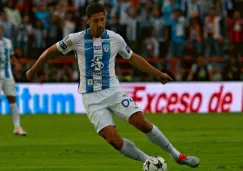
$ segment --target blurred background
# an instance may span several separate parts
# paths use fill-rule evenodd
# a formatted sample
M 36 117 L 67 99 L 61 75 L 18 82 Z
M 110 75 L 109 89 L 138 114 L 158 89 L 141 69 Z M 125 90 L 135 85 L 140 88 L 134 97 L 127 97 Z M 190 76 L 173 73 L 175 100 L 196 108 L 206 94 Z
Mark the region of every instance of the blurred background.
M 80 31 L 87 28 L 85 21 L 85 9 L 88 4 L 92 2 L 102 2 L 105 6 L 107 14 L 107 28 L 116 32 L 122 35 L 133 51 L 145 57 L 152 65 L 161 70 L 168 73 L 177 81 L 235 81 L 243 79 L 243 71 L 242 67 L 243 57 L 243 20 L 242 16 L 243 0 L 102 0 L 98 1 L 90 0 L 68 0 L 64 1 L 58 0 L 0 0 L 0 22 L 4 27 L 4 36 L 12 40 L 16 56 L 22 64 L 22 70 L 15 73 L 15 78 L 17 82 L 26 82 L 25 73 L 44 50 L 71 33 Z M 50 61 L 45 65 L 45 69 L 35 81 L 40 82 L 78 82 L 78 70 L 75 62 L 74 55 L 71 53 L 66 56 L 61 56 Z M 142 81 L 151 82 L 156 79 L 136 70 L 132 70 L 128 62 L 118 57 L 116 65 L 117 74 L 120 80 L 124 82 L 138 82 Z
M 156 125 L 162 130 L 175 147 L 182 152 L 198 156 L 202 162 L 196 171 L 243 171 L 242 157 L 243 147 L 243 83 L 243 0 L 98 0 L 104 4 L 107 14 L 107 28 L 121 34 L 134 52 L 143 56 L 154 66 L 162 71 L 166 72 L 174 78 L 174 82 L 162 86 L 155 78 L 140 72 L 130 66 L 127 61 L 118 56 L 116 60 L 116 72 L 123 87 L 142 110 L 147 114 L 146 118 Z M 21 124 L 28 134 L 24 139 L 12 135 L 11 117 L 5 116 L 11 114 L 7 98 L 0 93 L 0 167 L 1 171 L 47 170 L 116 171 L 130 170 L 135 171 L 142 171 L 142 165 L 124 157 L 99 138 L 85 115 L 74 115 L 86 113 L 81 96 L 77 91 L 79 76 L 76 60 L 73 53 L 51 59 L 45 64 L 44 68 L 35 79 L 35 83 L 27 83 L 25 73 L 33 64 L 44 50 L 71 33 L 81 31 L 87 28 L 85 21 L 85 7 L 94 0 L 0 0 L 0 22 L 4 27 L 4 36 L 12 40 L 16 56 L 22 66 L 20 70 L 14 73 L 16 81 L 16 101 L 21 117 Z M 121 135 L 131 140 L 149 155 L 162 156 L 168 164 L 169 170 L 192 171 L 191 169 L 179 166 L 164 152 L 151 144 L 135 129 L 114 116 L 114 120 Z

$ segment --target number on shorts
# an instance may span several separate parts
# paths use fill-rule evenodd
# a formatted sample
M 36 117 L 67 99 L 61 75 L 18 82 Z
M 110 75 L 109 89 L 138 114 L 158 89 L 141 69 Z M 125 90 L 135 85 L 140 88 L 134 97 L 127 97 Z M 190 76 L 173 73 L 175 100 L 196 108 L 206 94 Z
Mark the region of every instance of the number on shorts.
M 132 100 L 134 99 L 128 98 L 124 99 L 123 98 L 122 102 L 121 102 L 124 107 L 128 107 L 130 104 L 130 102 L 133 102 L 136 106 L 136 103 Z

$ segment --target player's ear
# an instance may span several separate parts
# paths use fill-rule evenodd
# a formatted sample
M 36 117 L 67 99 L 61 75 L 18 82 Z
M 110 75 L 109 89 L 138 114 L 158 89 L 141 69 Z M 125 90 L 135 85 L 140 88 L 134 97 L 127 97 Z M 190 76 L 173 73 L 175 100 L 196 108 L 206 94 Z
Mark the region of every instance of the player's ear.
M 86 23 L 86 24 L 90 25 L 90 19 L 88 18 L 85 19 Z

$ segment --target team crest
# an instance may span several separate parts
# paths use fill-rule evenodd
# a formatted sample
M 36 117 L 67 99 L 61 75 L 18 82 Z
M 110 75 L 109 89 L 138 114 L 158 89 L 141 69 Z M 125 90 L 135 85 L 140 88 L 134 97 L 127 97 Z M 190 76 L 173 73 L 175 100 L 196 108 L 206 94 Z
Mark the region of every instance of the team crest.
M 109 52 L 109 45 L 105 44 L 103 45 L 103 49 L 105 52 Z

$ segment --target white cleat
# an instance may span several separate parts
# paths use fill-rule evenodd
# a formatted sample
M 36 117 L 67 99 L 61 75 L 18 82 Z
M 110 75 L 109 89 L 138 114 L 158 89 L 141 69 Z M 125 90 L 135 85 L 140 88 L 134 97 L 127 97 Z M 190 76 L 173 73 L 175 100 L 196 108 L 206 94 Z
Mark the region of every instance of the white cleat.
M 183 165 L 187 165 L 193 168 L 198 167 L 200 162 L 198 158 L 194 156 L 187 156 L 183 154 L 180 154 L 179 158 L 176 160 L 177 163 Z
M 28 134 L 21 128 L 17 128 L 13 130 L 15 131 L 13 132 L 15 135 L 26 136 Z

